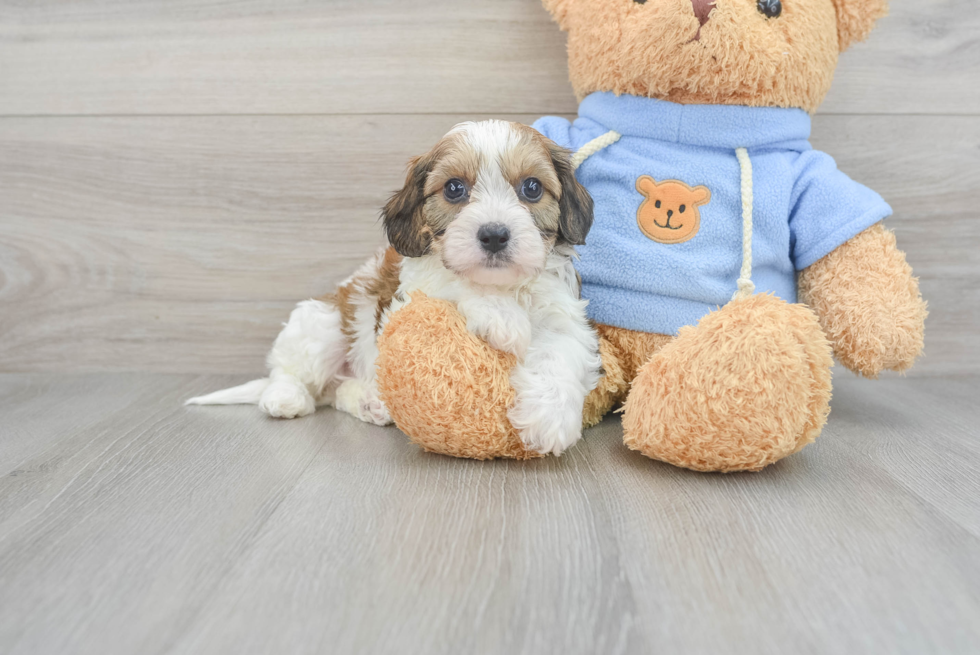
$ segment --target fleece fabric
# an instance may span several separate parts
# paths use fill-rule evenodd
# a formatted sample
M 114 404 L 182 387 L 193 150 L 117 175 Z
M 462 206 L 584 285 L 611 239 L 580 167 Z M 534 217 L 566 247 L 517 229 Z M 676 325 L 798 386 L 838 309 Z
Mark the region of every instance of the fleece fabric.
M 597 322 L 631 330 L 672 335 L 733 298 L 742 261 L 742 213 L 741 170 L 735 150 L 746 147 L 751 160 L 753 197 L 752 278 L 758 292 L 771 292 L 790 303 L 796 302 L 796 271 L 806 268 L 854 236 L 891 214 L 891 209 L 878 194 L 841 173 L 832 158 L 809 145 L 811 118 L 801 109 L 715 105 L 683 105 L 650 98 L 598 92 L 584 98 L 574 123 L 559 117 L 542 117 L 533 126 L 558 144 L 573 151 L 613 129 L 623 138 L 585 160 L 575 174 L 595 200 L 595 222 L 577 263 L 590 317 Z M 670 242 L 672 230 L 684 240 Z M 697 218 L 699 225 L 691 236 L 691 222 Z

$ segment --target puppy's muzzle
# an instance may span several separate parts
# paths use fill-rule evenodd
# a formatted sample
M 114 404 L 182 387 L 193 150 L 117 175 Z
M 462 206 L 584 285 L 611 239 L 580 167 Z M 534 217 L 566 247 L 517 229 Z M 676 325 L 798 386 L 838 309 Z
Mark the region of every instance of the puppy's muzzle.
M 510 232 L 506 226 L 498 223 L 492 223 L 481 226 L 478 231 L 477 237 L 480 242 L 482 249 L 491 254 L 496 254 L 506 249 L 510 239 Z

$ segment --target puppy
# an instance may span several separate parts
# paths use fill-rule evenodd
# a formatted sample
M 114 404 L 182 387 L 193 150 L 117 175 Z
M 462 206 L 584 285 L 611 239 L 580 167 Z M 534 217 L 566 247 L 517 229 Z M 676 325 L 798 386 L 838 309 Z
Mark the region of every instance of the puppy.
M 389 200 L 381 213 L 390 246 L 381 249 L 331 295 L 299 303 L 268 354 L 269 377 L 186 401 L 190 404 L 256 403 L 272 417 L 291 418 L 311 414 L 318 404 L 330 404 L 367 422 L 383 425 L 392 422 L 376 386 L 377 339 L 391 314 L 408 303 L 414 290 L 455 303 L 469 330 L 495 348 L 515 355 L 518 363 L 510 374 L 516 400 L 507 415 L 529 450 L 557 455 L 580 439 L 583 401 L 599 380 L 598 338 L 588 322 L 572 262 L 575 244 L 583 244 L 593 220 L 593 200 L 574 177 L 568 153 L 532 129 L 516 123 L 486 121 L 457 124 L 429 153 L 412 160 L 404 187 Z

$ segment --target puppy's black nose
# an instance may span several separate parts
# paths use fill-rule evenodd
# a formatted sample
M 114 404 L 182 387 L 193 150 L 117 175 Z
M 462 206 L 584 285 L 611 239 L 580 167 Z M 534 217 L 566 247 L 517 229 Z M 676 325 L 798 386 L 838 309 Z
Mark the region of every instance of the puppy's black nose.
M 510 237 L 509 231 L 504 225 L 495 223 L 482 225 L 478 231 L 477 237 L 480 242 L 483 249 L 490 253 L 496 253 L 506 248 Z

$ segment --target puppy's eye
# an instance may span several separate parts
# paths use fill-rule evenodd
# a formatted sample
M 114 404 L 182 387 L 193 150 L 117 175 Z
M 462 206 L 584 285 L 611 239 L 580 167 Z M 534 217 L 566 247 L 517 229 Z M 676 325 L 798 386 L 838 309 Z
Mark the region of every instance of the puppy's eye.
M 781 0 L 757 0 L 757 10 L 768 18 L 777 18 L 780 16 L 782 9 Z
M 536 202 L 540 200 L 543 194 L 543 188 L 541 182 L 536 178 L 531 177 L 524 180 L 521 187 L 521 195 L 530 202 Z
M 459 202 L 466 196 L 466 188 L 464 182 L 456 177 L 446 182 L 443 192 L 447 201 L 452 202 Z

